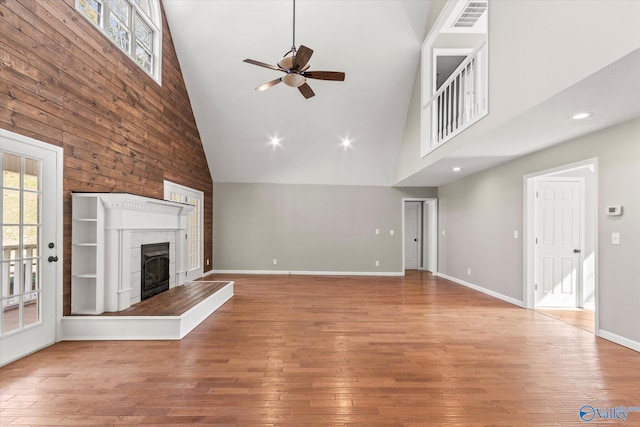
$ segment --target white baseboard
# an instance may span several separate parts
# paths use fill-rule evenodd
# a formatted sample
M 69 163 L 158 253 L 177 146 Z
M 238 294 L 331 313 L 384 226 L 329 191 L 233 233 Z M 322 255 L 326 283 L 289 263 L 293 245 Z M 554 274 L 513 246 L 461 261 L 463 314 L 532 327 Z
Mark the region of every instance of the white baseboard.
M 478 291 L 488 295 L 523 308 L 525 308 L 524 302 L 508 296 L 502 294 L 465 281 L 454 277 L 452 277 L 438 272 L 437 276 L 451 281 L 464 286 Z
M 600 329 L 598 335 L 600 337 L 620 345 L 629 348 L 638 352 L 640 352 L 640 342 L 632 340 L 604 330 Z
M 332 276 L 403 276 L 405 275 L 404 271 L 400 272 L 360 272 L 340 271 L 342 272 L 334 271 L 307 271 L 263 270 L 213 270 L 212 274 L 236 274 L 259 275 L 309 275 Z

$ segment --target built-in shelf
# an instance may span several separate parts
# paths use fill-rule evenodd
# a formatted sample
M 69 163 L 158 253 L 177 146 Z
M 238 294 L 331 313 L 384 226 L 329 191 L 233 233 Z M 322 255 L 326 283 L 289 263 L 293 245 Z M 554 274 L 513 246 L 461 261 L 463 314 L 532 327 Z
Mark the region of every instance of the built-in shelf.
M 103 256 L 102 242 L 104 241 L 103 225 L 104 219 L 103 209 L 98 198 L 90 195 L 73 193 L 72 198 L 72 245 L 78 249 L 72 251 L 71 311 L 75 314 L 98 314 L 104 312 L 104 281 L 103 266 L 100 260 Z
M 72 193 L 71 314 L 96 314 L 121 311 L 140 301 L 140 247 L 144 244 L 169 242 L 171 254 L 170 271 L 170 287 L 179 286 L 186 280 L 187 260 L 187 241 L 183 238 L 187 229 L 188 216 L 194 206 L 124 193 Z

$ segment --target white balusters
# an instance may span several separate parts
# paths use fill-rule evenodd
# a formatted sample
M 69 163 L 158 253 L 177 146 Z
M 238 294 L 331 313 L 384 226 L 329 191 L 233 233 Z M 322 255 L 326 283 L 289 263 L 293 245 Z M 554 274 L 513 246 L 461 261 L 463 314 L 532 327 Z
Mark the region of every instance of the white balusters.
M 428 140 L 422 142 L 422 156 L 448 140 L 482 117 L 487 114 L 487 101 L 488 87 L 486 52 L 486 44 L 485 42 L 466 58 L 436 92 L 424 106 L 423 123 L 427 131 L 423 133 Z

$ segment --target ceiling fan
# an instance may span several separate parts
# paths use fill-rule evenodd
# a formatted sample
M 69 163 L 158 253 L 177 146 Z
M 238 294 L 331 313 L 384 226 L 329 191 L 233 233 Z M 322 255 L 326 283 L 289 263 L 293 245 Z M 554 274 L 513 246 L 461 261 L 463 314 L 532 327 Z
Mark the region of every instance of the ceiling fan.
M 327 71 L 307 71 L 310 67 L 308 63 L 314 51 L 313 50 L 301 44 L 298 50 L 295 43 L 295 0 L 293 0 L 293 42 L 292 47 L 276 65 L 272 65 L 262 62 L 246 58 L 243 62 L 286 73 L 281 77 L 266 83 L 256 88 L 259 91 L 263 91 L 282 82 L 291 87 L 297 87 L 301 94 L 307 99 L 313 97 L 315 94 L 305 80 L 310 79 L 337 81 L 344 81 L 345 77 L 345 72 Z

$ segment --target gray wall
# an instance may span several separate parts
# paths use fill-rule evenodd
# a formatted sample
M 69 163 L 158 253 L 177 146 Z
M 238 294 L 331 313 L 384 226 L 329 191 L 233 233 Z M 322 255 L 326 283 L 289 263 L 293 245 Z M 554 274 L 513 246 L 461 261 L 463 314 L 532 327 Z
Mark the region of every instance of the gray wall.
M 600 329 L 640 343 L 640 165 L 640 118 L 629 122 L 552 147 L 439 188 L 439 218 L 440 235 L 439 272 L 518 300 L 523 300 L 523 176 L 529 174 L 591 158 L 598 158 L 598 194 L 597 213 L 599 256 L 598 264 Z M 604 213 L 607 205 L 624 205 L 624 215 L 620 217 L 609 217 Z M 611 245 L 611 232 L 621 233 L 621 245 Z M 519 230 L 521 238 L 513 239 L 513 230 Z M 472 272 L 471 277 L 466 273 L 469 267 Z
M 215 182 L 214 187 L 214 247 L 213 270 L 251 270 L 396 273 L 402 271 L 402 198 L 421 198 L 438 197 L 436 188 L 393 188 L 387 187 L 225 183 Z M 375 260 L 380 260 L 380 267 L 375 266 Z M 272 263 L 274 258 L 278 260 L 277 266 Z M 374 234 L 377 228 L 381 234 Z

